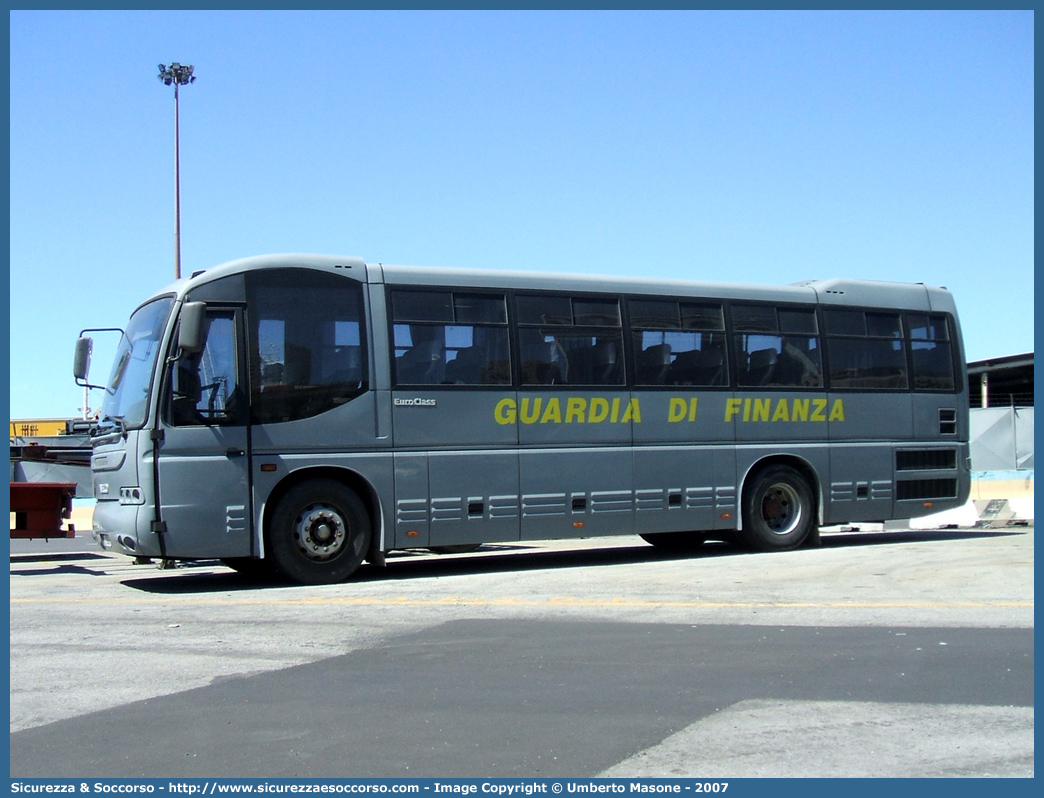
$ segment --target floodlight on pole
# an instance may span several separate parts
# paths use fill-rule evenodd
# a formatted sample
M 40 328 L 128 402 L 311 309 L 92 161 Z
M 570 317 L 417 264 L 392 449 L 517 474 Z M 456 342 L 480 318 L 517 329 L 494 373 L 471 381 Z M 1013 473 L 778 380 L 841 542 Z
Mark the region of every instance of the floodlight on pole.
M 194 69 L 192 65 L 183 65 L 178 62 L 173 62 L 168 65 L 159 64 L 159 72 L 158 79 L 168 86 L 173 84 L 175 101 L 175 249 L 175 279 L 179 279 L 181 275 L 180 252 L 180 176 L 179 153 L 179 86 L 193 83 L 196 79 L 193 73 Z

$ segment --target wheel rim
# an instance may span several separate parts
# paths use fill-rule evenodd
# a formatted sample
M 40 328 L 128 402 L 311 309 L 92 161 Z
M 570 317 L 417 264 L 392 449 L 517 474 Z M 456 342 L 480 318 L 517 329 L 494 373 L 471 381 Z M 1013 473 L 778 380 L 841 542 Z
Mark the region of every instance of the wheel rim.
M 784 483 L 776 483 L 769 487 L 764 496 L 761 503 L 762 520 L 769 531 L 776 535 L 784 536 L 794 531 L 800 525 L 802 518 L 802 509 L 799 495 L 791 485 Z
M 309 559 L 315 561 L 327 561 L 339 555 L 343 549 L 347 538 L 347 524 L 344 518 L 336 508 L 327 504 L 313 504 L 303 509 L 295 521 L 293 532 L 294 543 L 299 552 Z

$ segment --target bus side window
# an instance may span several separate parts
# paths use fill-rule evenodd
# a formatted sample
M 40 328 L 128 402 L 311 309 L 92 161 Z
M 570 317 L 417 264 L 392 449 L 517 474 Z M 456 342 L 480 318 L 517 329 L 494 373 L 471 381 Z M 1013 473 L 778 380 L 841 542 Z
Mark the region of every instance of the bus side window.
M 249 342 L 252 420 L 256 423 L 269 423 L 307 418 L 334 409 L 367 391 L 362 288 L 356 281 L 336 275 L 286 268 L 247 274 L 248 303 L 251 309 Z
M 324 383 L 328 384 L 337 383 L 358 383 L 361 379 L 361 352 L 359 346 L 337 346 L 324 354 L 323 365 Z
M 396 358 L 396 375 L 398 384 L 432 385 L 441 383 L 444 370 L 444 357 L 445 345 L 442 339 L 444 328 L 425 325 L 410 325 L 411 346 Z
M 750 387 L 793 387 L 818 388 L 823 386 L 821 351 L 816 313 L 810 308 L 738 304 L 733 306 L 733 324 L 737 354 L 739 360 L 738 385 Z
M 523 385 L 546 385 L 561 384 L 593 386 L 623 386 L 625 378 L 620 300 L 616 297 L 573 297 L 562 295 L 533 295 L 521 294 L 516 296 L 517 330 Z
M 416 385 L 510 385 L 511 375 L 505 295 L 442 290 L 397 289 L 390 292 L 391 314 L 393 329 L 394 382 L 396 386 Z
M 168 418 L 173 425 L 181 426 L 242 423 L 238 410 L 238 370 L 234 312 L 228 311 L 209 311 L 205 324 L 205 345 L 201 352 L 181 357 L 174 365 Z
M 951 347 L 949 341 L 947 318 L 941 315 L 920 315 L 908 314 L 907 319 L 908 323 L 914 385 L 914 390 L 954 390 L 956 385 Z
M 909 387 L 900 316 L 899 312 L 869 311 L 830 308 L 823 311 L 826 330 L 826 343 L 831 389 L 883 389 L 904 390 Z
M 522 385 L 547 385 L 568 383 L 568 360 L 560 343 L 552 337 L 543 335 L 537 330 L 519 330 L 522 379 Z
M 685 386 L 726 386 L 728 381 L 723 309 L 720 303 L 693 302 L 653 299 L 630 299 L 629 304 L 632 333 L 632 344 L 636 361 L 636 384 L 640 386 L 670 385 Z

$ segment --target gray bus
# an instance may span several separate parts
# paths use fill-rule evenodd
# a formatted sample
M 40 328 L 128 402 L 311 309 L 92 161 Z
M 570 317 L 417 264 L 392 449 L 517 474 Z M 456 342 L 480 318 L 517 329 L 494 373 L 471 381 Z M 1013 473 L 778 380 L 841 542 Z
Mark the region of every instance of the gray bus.
M 910 518 L 963 505 L 970 490 L 967 377 L 959 323 L 951 293 L 940 287 L 855 280 L 818 280 L 778 287 L 648 279 L 381 265 L 343 256 L 275 255 L 233 261 L 183 278 L 145 301 L 131 316 L 106 384 L 93 448 L 94 535 L 103 547 L 139 557 L 221 560 L 239 572 L 274 572 L 302 584 L 346 580 L 364 560 L 380 564 L 392 549 L 464 550 L 493 542 L 636 534 L 655 545 L 682 548 L 728 538 L 760 552 L 794 549 L 825 525 Z M 78 384 L 87 386 L 91 340 L 83 331 L 73 365 Z

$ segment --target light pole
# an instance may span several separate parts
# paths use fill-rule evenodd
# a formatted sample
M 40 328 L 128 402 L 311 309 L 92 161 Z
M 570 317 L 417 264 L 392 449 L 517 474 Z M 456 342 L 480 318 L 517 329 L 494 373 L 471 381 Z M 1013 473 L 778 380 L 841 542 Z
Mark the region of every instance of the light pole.
M 177 62 L 173 62 L 169 65 L 159 64 L 159 73 L 158 78 L 167 86 L 174 85 L 175 108 L 175 256 L 175 279 L 179 279 L 181 275 L 180 252 L 180 177 L 179 154 L 179 86 L 193 83 L 196 79 L 193 74 L 193 65 L 183 65 Z

